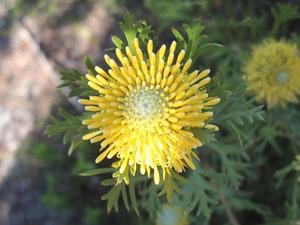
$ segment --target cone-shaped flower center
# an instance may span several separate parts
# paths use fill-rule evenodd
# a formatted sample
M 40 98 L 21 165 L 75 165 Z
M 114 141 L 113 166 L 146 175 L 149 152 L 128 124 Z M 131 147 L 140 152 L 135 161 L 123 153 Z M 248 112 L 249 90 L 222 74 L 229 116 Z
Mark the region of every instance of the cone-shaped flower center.
M 141 88 L 140 89 L 136 89 L 130 93 L 126 100 L 128 116 L 132 118 L 129 119 L 142 120 L 149 120 L 161 117 L 163 110 L 164 101 L 162 97 L 161 96 L 159 91 L 155 89 L 151 89 Z

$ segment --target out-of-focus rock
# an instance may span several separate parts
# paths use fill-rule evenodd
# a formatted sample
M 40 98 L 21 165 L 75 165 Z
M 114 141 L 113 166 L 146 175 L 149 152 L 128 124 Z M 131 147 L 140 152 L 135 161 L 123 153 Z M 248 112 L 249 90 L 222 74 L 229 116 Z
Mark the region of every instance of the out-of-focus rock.
M 16 0 L 1 0 L 0 3 L 0 17 L 2 17 L 6 15 L 8 9 L 9 9 L 15 4 Z M 1 26 L 1 22 L 0 20 L 0 24 Z
M 56 87 L 58 83 L 57 75 L 52 66 L 41 51 L 26 29 L 19 25 L 15 25 L 7 35 L 1 36 L 0 67 L 0 185 L 14 163 L 14 158 L 17 150 L 33 129 L 42 124 L 39 122 L 48 117 L 51 107 L 57 99 L 58 95 Z M 9 210 L 9 202 L 0 201 L 0 221 L 5 221 L 5 217 Z
M 0 28 L 0 150 L 0 225 L 8 225 L 10 219 L 14 218 L 14 224 L 22 224 L 27 214 L 35 213 L 37 209 L 34 205 L 25 208 L 31 212 L 24 212 L 24 218 L 20 215 L 12 215 L 13 209 L 18 204 L 17 189 L 21 181 L 17 178 L 8 189 L 3 178 L 14 180 L 14 175 L 9 175 L 10 170 L 14 164 L 17 150 L 35 129 L 42 126 L 49 115 L 50 110 L 60 94 L 56 87 L 60 82 L 56 72 L 56 68 L 67 67 L 74 67 L 85 70 L 82 60 L 84 56 L 88 55 L 95 59 L 99 58 L 105 40 L 111 24 L 111 18 L 104 7 L 98 3 L 94 3 L 85 11 L 77 8 L 74 0 L 65 1 L 44 1 L 45 5 L 54 2 L 60 6 L 50 15 L 48 11 L 40 10 L 33 14 L 22 15 L 22 22 L 9 21 L 13 27 L 9 30 Z M 0 27 L 2 26 L 2 16 L 8 14 L 8 7 L 13 6 L 14 0 L 5 0 L 0 3 Z M 80 18 L 64 22 L 64 16 L 66 12 L 73 14 L 74 9 L 82 14 Z M 44 219 L 35 218 L 36 224 L 47 223 Z M 30 198 L 30 190 L 26 194 Z M 28 224 L 32 224 L 27 217 Z M 31 179 L 29 176 L 23 179 Z
M 7 37 L 1 37 L 6 40 L 6 45 L 1 47 L 0 56 L 0 113 L 1 117 L 0 122 L 0 184 L 1 178 L 7 171 L 8 165 L 13 157 L 11 153 L 15 151 L 37 124 L 41 120 L 47 118 L 50 109 L 57 97 L 57 91 L 56 87 L 59 82 L 57 75 L 52 66 L 46 58 L 30 35 L 28 31 L 21 26 L 15 25 Z
M 70 21 L 64 21 L 64 16 L 55 22 L 50 18 L 46 19 L 42 22 L 34 17 L 27 17 L 24 19 L 24 23 L 33 34 L 37 40 L 39 40 L 41 45 L 49 57 L 51 58 L 62 67 L 82 69 L 81 70 L 86 71 L 83 61 L 84 56 L 88 55 L 92 58 L 97 59 L 102 55 L 103 45 L 107 37 L 107 34 L 111 26 L 112 20 L 104 6 L 100 3 L 96 3 L 83 15 L 77 15 L 83 18 Z M 71 4 L 64 6 L 65 11 L 70 10 Z M 49 24 L 47 23 L 53 21 Z
M 56 87 L 59 83 L 59 79 L 56 72 L 53 68 L 69 67 L 81 68 L 84 72 L 83 57 L 86 55 L 96 58 L 100 56 L 103 43 L 106 38 L 111 22 L 111 18 L 108 14 L 106 9 L 103 5 L 96 3 L 91 6 L 87 12 L 80 12 L 85 15 L 79 20 L 72 20 L 66 23 L 62 21 L 48 24 L 49 16 L 46 12 L 37 12 L 37 14 L 25 16 L 23 22 L 25 26 L 19 25 L 14 26 L 9 33 L 5 30 L 0 32 L 0 79 L 0 113 L 1 117 L 0 124 L 0 185 L 3 176 L 7 173 L 13 154 L 9 153 L 15 151 L 26 137 L 36 126 L 37 121 L 41 121 L 48 116 L 49 111 L 57 96 L 57 91 Z M 58 13 L 63 17 L 65 12 L 72 10 L 73 4 L 73 0 L 67 0 L 60 4 Z

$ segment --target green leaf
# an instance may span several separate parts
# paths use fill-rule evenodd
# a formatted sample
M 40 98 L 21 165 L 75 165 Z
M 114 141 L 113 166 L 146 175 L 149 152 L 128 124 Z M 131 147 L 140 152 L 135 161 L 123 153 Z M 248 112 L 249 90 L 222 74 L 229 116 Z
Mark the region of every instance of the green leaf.
M 99 94 L 96 90 L 92 89 L 88 86 L 88 81 L 82 73 L 77 70 L 73 69 L 69 69 L 71 70 L 64 70 L 60 71 L 60 78 L 63 82 L 62 84 L 58 86 L 59 88 L 68 87 L 72 90 L 70 92 L 68 97 L 81 96 L 97 95 Z M 94 68 L 94 66 L 92 62 L 89 57 L 85 57 L 85 63 L 88 68 L 90 74 L 95 75 L 97 74 Z
M 271 35 L 274 36 L 280 31 L 285 28 L 284 25 L 291 20 L 297 19 L 300 18 L 300 15 L 298 10 L 297 7 L 292 5 L 293 4 L 287 4 L 279 3 L 275 5 L 277 6 L 272 7 L 271 10 L 274 21 L 273 26 L 271 31 Z
M 136 211 L 137 215 L 139 215 L 138 205 L 136 197 L 134 183 L 132 182 L 130 182 L 129 187 L 129 193 L 131 201 L 133 205 L 134 210 Z
M 71 70 L 63 70 L 59 71 L 60 76 L 61 80 L 68 81 L 74 81 L 81 80 L 79 79 L 83 76 L 82 75 L 79 71 L 74 69 L 69 69 Z
M 185 49 L 186 53 L 185 56 L 185 60 L 191 58 L 193 62 L 192 61 L 193 65 L 197 64 L 197 61 L 201 55 L 220 47 L 224 47 L 222 45 L 214 43 L 205 43 L 207 36 L 201 33 L 203 33 L 205 29 L 205 28 L 202 24 L 202 23 L 199 19 L 195 19 L 197 20 L 194 20 L 192 26 L 186 25 L 188 24 L 183 24 L 184 34 L 182 34 L 177 30 L 173 28 L 172 31 L 173 35 L 174 35 L 178 42 L 178 49 Z
M 197 52 L 195 53 L 194 54 L 194 58 L 198 59 L 201 56 L 207 53 L 211 52 L 220 48 L 224 47 L 223 45 L 216 43 L 207 43 L 209 44 L 205 44 L 198 48 Z
M 120 27 L 122 30 L 126 38 L 128 45 L 131 49 L 132 50 L 134 49 L 133 44 L 133 40 L 137 35 L 139 25 L 140 27 L 141 25 L 141 21 L 136 21 L 134 16 L 129 13 L 130 12 L 125 12 L 124 16 L 123 17 L 123 22 L 120 23 Z
M 85 64 L 88 69 L 89 73 L 92 75 L 97 75 L 97 72 L 95 70 L 95 66 L 92 61 L 88 56 L 85 56 L 84 59 Z
M 193 12 L 194 4 L 195 1 L 190 1 L 174 0 L 168 1 L 170 0 L 164 0 L 160 1 L 156 0 L 146 0 L 145 2 L 145 6 L 149 9 L 150 9 L 159 23 L 158 29 L 161 31 L 173 24 L 177 22 L 189 21 Z
M 178 47 L 181 49 L 186 49 L 187 45 L 185 39 L 179 31 L 174 28 L 172 28 L 172 32 L 178 43 Z
M 70 145 L 68 153 L 70 155 L 76 147 L 83 143 L 82 136 L 88 132 L 87 128 L 86 127 L 82 125 L 82 120 L 87 116 L 86 114 L 79 116 L 75 116 L 67 112 L 61 108 L 59 110 L 60 115 L 63 117 L 63 121 L 58 119 L 51 115 L 51 119 L 52 123 L 48 125 L 45 131 L 49 137 L 60 134 L 64 133 L 63 139 L 63 143 L 65 144 L 70 143 Z
M 228 204 L 233 210 L 237 212 L 237 214 L 246 210 L 249 211 L 255 212 L 262 216 L 265 219 L 269 218 L 273 216 L 272 212 L 270 208 L 264 205 L 254 202 L 250 200 L 251 196 L 248 195 L 250 194 L 246 194 L 241 192 L 239 193 L 231 193 L 226 196 L 228 196 L 227 198 Z M 236 196 L 231 196 L 234 195 Z
M 118 185 L 114 185 L 112 189 L 109 192 L 102 196 L 102 200 L 107 200 L 107 211 L 109 214 L 114 207 L 117 212 L 118 210 L 118 202 L 122 187 L 123 189 L 124 187 L 124 183 Z M 110 178 L 109 180 L 111 180 Z
M 271 10 L 274 20 L 280 22 L 280 24 L 283 24 L 291 20 L 300 18 L 300 15 L 298 10 L 297 7 L 291 4 L 287 4 L 279 3 L 275 5 L 277 6 L 272 7 Z
M 133 52 L 135 52 L 134 45 L 133 47 L 133 42 L 134 38 L 138 38 L 144 43 L 146 43 L 153 33 L 151 29 L 151 26 L 148 26 L 145 21 L 140 20 L 136 20 L 135 17 L 128 12 L 125 12 L 124 17 L 123 15 L 123 20 L 120 24 L 120 27 L 124 34 L 128 45 Z M 116 38 L 113 39 L 115 40 L 113 40 L 115 44 L 120 45 L 120 39 Z
M 144 22 L 143 22 L 141 27 L 138 30 L 138 36 L 140 40 L 144 43 L 148 43 L 146 42 L 152 37 L 154 33 L 151 28 L 152 27 L 148 25 Z
M 203 129 L 199 128 L 200 129 L 192 129 L 193 134 L 201 141 L 203 145 L 205 145 L 213 141 L 215 141 L 215 132 L 213 131 L 211 131 L 207 129 Z
M 240 22 L 241 27 L 245 27 L 246 29 L 247 34 L 245 35 L 250 35 L 247 33 L 250 33 L 252 38 L 255 39 L 261 38 L 262 37 L 267 36 L 266 33 L 267 30 L 265 24 L 266 26 L 266 18 L 264 17 L 246 17 Z
M 208 144 L 208 148 L 218 154 L 219 160 L 217 160 L 219 166 L 220 165 L 221 169 L 221 173 L 227 176 L 228 178 L 226 182 L 224 182 L 224 185 L 235 189 L 236 191 L 239 187 L 244 177 L 242 173 L 244 169 L 248 168 L 248 163 L 247 165 L 246 161 L 248 158 L 248 156 L 245 151 L 242 151 L 242 148 L 238 145 L 231 144 L 225 143 L 219 141 L 218 143 L 216 142 Z
M 279 188 L 283 184 L 285 179 L 290 173 L 295 171 L 295 163 L 292 163 L 290 164 L 276 172 L 275 175 L 275 176 L 278 180 L 276 187 Z
M 128 211 L 130 210 L 129 203 L 126 190 L 124 187 L 122 190 L 122 196 L 125 207 Z
M 103 174 L 112 173 L 116 170 L 113 168 L 98 168 L 100 169 L 96 169 L 85 172 L 80 173 L 79 175 L 82 176 L 91 176 Z
M 137 182 L 138 178 L 139 177 L 135 177 L 131 176 L 130 181 L 128 185 L 126 185 L 124 181 L 120 182 L 119 182 L 117 178 L 108 179 L 101 181 L 101 185 L 107 186 L 111 186 L 111 188 L 107 193 L 102 196 L 102 200 L 107 200 L 107 206 L 108 214 L 113 208 L 117 211 L 118 211 L 118 207 L 119 199 L 122 192 L 122 198 L 125 206 L 127 210 L 131 210 L 130 209 L 127 193 L 127 187 L 128 189 L 129 195 L 132 206 L 136 213 L 139 215 L 138 204 L 136 197 L 135 188 L 135 182 Z M 104 169 L 99 169 L 93 170 L 83 174 L 91 175 L 108 173 L 115 172 L 115 169 L 109 168 L 102 168 Z
M 124 47 L 124 44 L 122 40 L 116 36 L 112 36 L 111 38 L 116 47 L 120 49 L 121 51 Z
M 225 96 L 221 97 L 221 101 L 218 105 L 214 107 L 214 112 L 215 116 L 212 123 L 220 124 L 224 124 L 225 121 L 230 121 L 235 124 L 239 126 L 243 125 L 246 123 L 252 123 L 256 120 L 264 121 L 263 115 L 265 111 L 262 111 L 263 106 L 256 106 L 253 104 L 255 100 L 254 98 L 248 100 L 247 98 L 245 90 L 245 85 L 240 80 L 240 84 L 231 92 L 227 92 Z
M 68 156 L 71 156 L 73 152 L 82 142 L 81 135 L 79 134 L 75 136 L 74 136 L 72 140 L 71 139 L 71 143 L 68 150 Z
M 102 181 L 101 184 L 101 185 L 106 186 L 112 186 L 116 184 L 116 180 L 114 179 L 106 179 Z
M 198 216 L 202 213 L 208 219 L 213 209 L 213 206 L 217 204 L 218 190 L 213 186 L 208 178 L 203 176 L 200 172 L 201 171 L 200 167 L 190 174 L 186 184 L 183 188 L 183 195 L 180 199 L 178 203 L 184 207 L 182 208 L 188 209 L 188 211 L 196 210 L 196 213 Z

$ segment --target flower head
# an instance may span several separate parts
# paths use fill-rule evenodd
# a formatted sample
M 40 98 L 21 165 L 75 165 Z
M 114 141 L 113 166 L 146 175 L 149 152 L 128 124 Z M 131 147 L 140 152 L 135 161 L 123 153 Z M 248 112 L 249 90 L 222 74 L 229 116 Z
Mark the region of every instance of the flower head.
M 116 49 L 116 56 L 121 65 L 108 56 L 103 57 L 110 68 L 107 72 L 99 67 L 94 68 L 99 73 L 96 77 L 89 74 L 85 77 L 89 80 L 88 85 L 100 93 L 96 96 L 91 96 L 87 99 L 81 99 L 80 102 L 85 105 L 85 110 L 95 113 L 88 119 L 84 120 L 83 124 L 94 130 L 82 138 L 93 142 L 101 142 L 101 153 L 96 160 L 97 164 L 107 157 L 116 159 L 112 166 L 118 170 L 114 176 L 129 183 L 129 172 L 134 176 L 138 169 L 142 175 L 147 172 L 149 177 L 154 170 L 154 180 L 157 184 L 173 171 L 182 172 L 188 167 L 195 168 L 192 159 L 196 156 L 192 149 L 202 145 L 201 139 L 195 137 L 190 128 L 198 128 L 216 130 L 216 126 L 207 123 L 212 117 L 211 107 L 219 102 L 219 98 L 209 97 L 205 86 L 211 80 L 208 76 L 210 70 L 188 72 L 193 60 L 189 59 L 184 62 L 185 53 L 183 49 L 175 58 L 176 42 L 172 43 L 166 55 L 167 47 L 163 44 L 156 54 L 153 50 L 153 43 L 150 39 L 147 45 L 147 54 L 143 54 L 138 39 L 134 38 L 134 48 L 126 47 L 126 52 L 122 53 L 120 49 Z
M 255 47 L 254 46 L 251 59 L 246 63 L 245 72 L 249 90 L 255 94 L 258 101 L 266 102 L 269 107 L 284 106 L 289 102 L 297 102 L 297 96 L 300 92 L 300 62 L 299 53 L 296 45 L 290 44 L 284 41 L 266 40 L 261 44 Z

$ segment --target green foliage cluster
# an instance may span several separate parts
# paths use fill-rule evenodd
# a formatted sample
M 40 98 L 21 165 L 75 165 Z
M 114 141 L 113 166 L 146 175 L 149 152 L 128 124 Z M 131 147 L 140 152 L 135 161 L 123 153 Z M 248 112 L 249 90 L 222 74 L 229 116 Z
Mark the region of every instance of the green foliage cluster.
M 87 182 L 76 175 L 83 169 L 90 168 L 90 169 L 94 168 L 94 164 L 90 162 L 90 157 L 82 151 L 78 151 L 74 154 L 72 159 L 64 157 L 65 151 L 47 143 L 35 140 L 32 140 L 31 148 L 27 150 L 31 157 L 39 162 L 37 171 L 42 178 L 40 182 L 44 182 L 46 189 L 41 201 L 48 206 L 64 213 L 67 221 L 69 220 L 67 214 L 74 214 L 81 215 L 80 221 L 84 224 L 97 224 L 98 221 L 105 212 L 99 208 L 96 215 L 93 210 L 99 205 L 97 199 L 96 202 L 92 194 L 97 194 L 97 190 L 92 186 L 92 182 Z M 92 156 L 91 148 L 85 144 L 83 150 L 87 150 Z M 81 194 L 82 190 L 86 190 L 87 192 L 83 197 Z M 76 201 L 76 207 L 74 207 L 74 201 Z M 84 223 L 84 221 L 88 221 L 90 223 Z
M 217 62 L 215 69 L 217 74 L 216 78 L 222 78 L 231 86 L 225 90 L 237 90 L 229 94 L 229 100 L 216 108 L 214 122 L 220 125 L 223 132 L 220 137 L 216 137 L 217 142 L 207 143 L 205 151 L 218 153 L 202 160 L 201 166 L 208 161 L 214 165 L 218 165 L 221 176 L 227 174 L 229 181 L 222 181 L 222 176 L 216 177 L 214 183 L 226 184 L 222 192 L 224 196 L 218 199 L 222 204 L 214 208 L 211 218 L 196 224 L 260 224 L 277 225 L 298 224 L 300 216 L 299 202 L 299 194 L 300 186 L 297 180 L 298 174 L 295 169 L 295 156 L 300 152 L 299 137 L 299 105 L 290 105 L 284 109 L 274 109 L 264 113 L 265 120 L 251 125 L 244 124 L 244 119 L 250 121 L 254 118 L 260 120 L 261 116 L 259 112 L 261 106 L 253 107 L 254 99 L 250 100 L 251 104 L 247 106 L 240 103 L 246 86 L 239 79 L 243 76 L 242 71 L 243 65 L 247 60 L 252 45 L 270 37 L 287 39 L 299 45 L 299 34 L 296 29 L 299 25 L 300 6 L 297 1 L 243 1 L 185 1 L 194 7 L 182 8 L 181 16 L 188 12 L 188 17 L 178 17 L 174 19 L 167 20 L 167 26 L 191 20 L 196 17 L 201 17 L 206 25 L 210 40 L 217 41 L 226 47 L 206 55 L 208 58 L 201 58 L 201 63 L 205 65 L 212 61 Z M 172 14 L 168 14 L 156 9 L 157 4 L 166 4 L 170 1 L 160 1 L 152 0 L 142 6 L 148 8 L 158 18 L 172 18 Z M 248 110 L 252 111 L 253 118 L 245 118 L 240 121 L 240 109 Z M 231 110 L 226 117 L 222 116 L 222 110 Z
M 121 0 L 115 6 L 121 8 L 125 5 L 129 8 L 134 6 L 135 12 L 142 20 L 136 20 L 131 14 L 126 14 L 120 26 L 125 38 L 112 37 L 112 42 L 121 50 L 127 45 L 132 46 L 132 37 L 138 37 L 141 43 L 145 43 L 150 38 L 159 43 L 176 39 L 180 47 L 186 49 L 187 57 L 193 58 L 193 67 L 200 69 L 210 67 L 215 75 L 209 91 L 223 100 L 214 110 L 214 118 L 212 122 L 221 128 L 217 135 L 201 130 L 194 131 L 198 135 L 205 138 L 205 146 L 200 149 L 201 162 L 195 162 L 197 169 L 186 173 L 183 177 L 174 175 L 174 179 L 166 180 L 165 185 L 157 186 L 140 176 L 132 177 L 129 187 L 122 183 L 116 186 L 116 181 L 109 176 L 114 170 L 105 166 L 101 168 L 88 168 L 87 161 L 78 159 L 76 154 L 88 155 L 83 148 L 84 144 L 80 137 L 86 132 L 80 121 L 87 115 L 76 116 L 63 110 L 60 111 L 61 119 L 53 118 L 47 129 L 48 135 L 64 134 L 63 142 L 70 145 L 69 154 L 75 155 L 75 163 L 68 169 L 64 168 L 64 172 L 77 170 L 82 176 L 99 175 L 103 179 L 100 184 L 105 187 L 101 190 L 102 199 L 107 201 L 107 210 L 122 211 L 123 207 L 142 216 L 147 212 L 152 222 L 164 203 L 168 201 L 189 212 L 191 224 L 212 225 L 255 225 L 298 225 L 300 220 L 300 185 L 298 180 L 299 174 L 295 169 L 295 156 L 300 153 L 300 105 L 290 105 L 284 109 L 275 109 L 264 112 L 265 108 L 255 103 L 255 98 L 246 92 L 246 85 L 243 79 L 243 66 L 247 59 L 252 45 L 270 37 L 288 39 L 300 45 L 300 36 L 297 29 L 299 25 L 300 5 L 296 1 L 259 1 L 183 0 L 149 0 L 143 1 Z M 91 94 L 82 73 L 76 70 L 61 71 L 62 86 L 67 86 L 71 88 L 70 96 L 86 96 Z M 65 205 L 65 198 L 56 193 L 57 176 L 49 175 L 47 179 L 49 189 L 44 200 L 53 205 Z M 86 224 L 92 224 L 99 216 L 95 205 L 86 207 Z M 95 73 L 92 61 L 88 58 L 84 59 L 90 74 Z M 84 184 L 92 178 L 84 178 L 79 178 Z M 154 26 L 147 25 L 144 19 L 151 22 Z M 97 152 L 97 145 L 90 148 Z M 148 224 L 145 220 L 139 224 Z M 63 159 L 52 159 L 56 162 Z M 73 188 L 80 184 L 74 183 Z M 209 43 L 210 41 L 223 44 Z
M 105 208 L 105 203 L 101 201 L 99 194 L 98 183 L 100 182 L 98 178 L 94 177 L 88 180 L 83 177 L 77 175 L 85 170 L 97 170 L 93 161 L 96 156 L 93 146 L 87 143 L 80 146 L 72 155 L 72 157 L 65 157 L 68 149 L 63 149 L 61 145 L 51 145 L 45 140 L 32 139 L 30 144 L 30 148 L 26 148 L 26 154 L 30 155 L 31 159 L 37 162 L 35 166 L 36 175 L 41 177 L 40 182 L 45 184 L 45 189 L 42 198 L 42 202 L 50 208 L 59 212 L 64 219 L 64 223 L 69 224 L 73 223 L 74 219 L 78 222 L 75 224 L 90 225 L 96 225 L 100 222 L 106 224 L 120 224 L 124 219 L 131 222 L 131 224 L 139 224 L 139 219 L 133 218 L 124 210 L 120 210 L 119 217 L 112 215 L 107 216 Z M 99 191 L 105 191 L 105 189 Z
M 78 0 L 73 0 L 65 2 L 58 0 L 44 1 L 46 0 L 16 0 L 12 1 L 4 1 L 4 7 L 7 7 L 7 17 L 12 20 L 21 21 L 24 17 L 29 16 L 35 19 L 40 19 L 49 25 L 57 25 L 70 22 L 71 21 L 80 21 L 88 13 L 95 2 L 94 0 L 84 0 L 86 1 Z
M 244 148 L 243 140 L 250 141 L 249 135 L 253 135 L 254 133 L 250 126 L 255 120 L 259 121 L 263 119 L 261 106 L 255 106 L 253 100 L 247 97 L 241 78 L 235 78 L 228 82 L 224 78 L 216 76 L 213 83 L 210 88 L 210 94 L 220 96 L 223 102 L 215 109 L 215 115 L 214 120 L 220 127 L 224 133 L 215 138 L 212 132 L 200 129 L 194 131 L 200 136 L 205 138 L 207 145 L 202 151 L 206 151 L 202 154 L 203 162 L 196 162 L 197 170 L 188 173 L 183 177 L 174 173 L 172 177 L 168 178 L 162 185 L 156 186 L 148 181 L 142 176 L 137 175 L 132 177 L 128 188 L 125 183 L 119 183 L 113 178 L 106 179 L 100 183 L 104 186 L 111 186 L 110 190 L 102 196 L 102 200 L 107 200 L 107 209 L 109 213 L 114 208 L 117 212 L 119 208 L 119 199 L 122 198 L 126 209 L 130 210 L 130 205 L 139 215 L 139 207 L 146 206 L 144 210 L 148 210 L 150 215 L 155 215 L 159 208 L 165 201 L 174 202 L 190 212 L 196 212 L 196 215 L 203 215 L 207 218 L 209 218 L 214 208 L 220 202 L 220 196 L 225 199 L 225 190 L 234 192 L 237 191 L 243 178 L 243 171 L 247 166 L 247 162 L 249 158 Z M 203 34 L 204 28 L 199 20 L 195 20 L 192 26 L 183 25 L 184 33 L 173 28 L 173 33 L 179 44 L 182 48 L 186 49 L 187 55 L 192 58 L 195 63 L 194 66 L 201 55 L 220 45 L 207 43 L 202 42 L 207 38 Z M 77 143 L 78 138 L 75 133 L 81 134 L 76 126 L 82 127 L 79 121 L 82 120 L 82 116 L 73 116 L 61 110 L 63 121 L 52 118 L 52 124 L 48 126 L 47 132 L 50 136 L 59 133 L 65 133 L 63 138 L 66 142 Z M 120 26 L 127 41 L 127 45 L 131 46 L 132 37 L 137 37 L 144 41 L 148 39 L 152 33 L 150 27 L 144 22 L 140 21 L 136 21 L 132 15 L 126 14 L 123 22 Z M 87 81 L 74 70 L 64 71 L 61 74 L 63 82 L 63 86 L 69 85 L 72 89 L 71 93 L 78 90 L 79 95 L 84 96 L 86 92 L 84 86 L 87 86 Z M 114 169 L 106 168 L 99 168 L 80 175 L 98 175 L 114 172 Z M 117 47 L 121 48 L 126 45 L 120 39 L 113 36 L 113 41 Z M 94 66 L 87 57 L 85 61 L 90 73 L 93 73 Z M 157 197 L 166 195 L 166 199 Z M 236 83 L 243 86 L 237 88 Z

